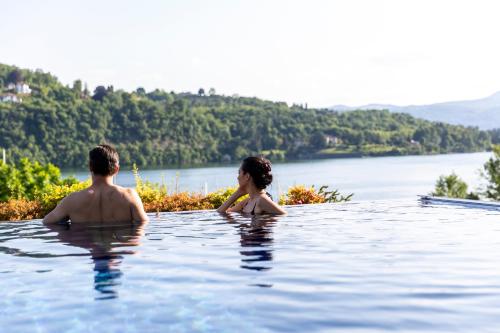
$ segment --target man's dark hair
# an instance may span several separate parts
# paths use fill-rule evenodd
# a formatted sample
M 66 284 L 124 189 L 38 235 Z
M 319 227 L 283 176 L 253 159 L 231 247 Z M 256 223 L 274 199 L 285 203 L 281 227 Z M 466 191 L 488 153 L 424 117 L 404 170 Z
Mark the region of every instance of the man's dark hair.
M 105 176 L 109 176 L 114 174 L 118 170 L 119 162 L 119 157 L 117 152 L 111 145 L 101 144 L 92 149 L 89 153 L 89 166 L 90 170 L 93 174 Z

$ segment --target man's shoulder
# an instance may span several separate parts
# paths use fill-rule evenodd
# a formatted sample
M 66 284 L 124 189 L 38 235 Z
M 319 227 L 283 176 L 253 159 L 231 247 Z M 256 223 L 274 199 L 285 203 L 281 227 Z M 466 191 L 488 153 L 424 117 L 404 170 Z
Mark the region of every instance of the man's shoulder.
M 82 190 L 71 193 L 65 197 L 62 201 L 63 202 L 66 204 L 70 204 L 75 202 L 79 202 L 80 201 L 89 195 L 89 188 L 87 188 Z
M 134 188 L 124 187 L 116 185 L 115 184 L 115 189 L 119 192 L 123 194 L 127 197 L 132 199 L 133 201 L 137 196 L 138 198 L 138 194 L 137 192 Z
M 85 189 L 71 193 L 65 198 L 69 199 L 73 199 L 88 195 L 89 193 L 89 188 L 85 188 Z
M 136 193 L 136 190 L 133 188 L 127 187 L 123 187 L 118 185 L 114 185 L 114 186 L 118 191 L 127 193 L 131 194 Z

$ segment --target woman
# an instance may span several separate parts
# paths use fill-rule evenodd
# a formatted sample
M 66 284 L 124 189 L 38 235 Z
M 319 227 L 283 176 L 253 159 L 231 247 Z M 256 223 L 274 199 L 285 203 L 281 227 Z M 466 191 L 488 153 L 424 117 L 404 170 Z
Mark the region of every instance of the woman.
M 233 195 L 216 210 L 220 213 L 229 212 L 238 212 L 255 215 L 256 214 L 283 214 L 287 213 L 280 206 L 273 202 L 269 195 L 266 193 L 265 189 L 272 181 L 271 164 L 267 159 L 260 157 L 247 157 L 242 163 L 239 169 L 238 178 L 239 187 Z M 248 198 L 231 207 L 238 199 L 248 193 Z

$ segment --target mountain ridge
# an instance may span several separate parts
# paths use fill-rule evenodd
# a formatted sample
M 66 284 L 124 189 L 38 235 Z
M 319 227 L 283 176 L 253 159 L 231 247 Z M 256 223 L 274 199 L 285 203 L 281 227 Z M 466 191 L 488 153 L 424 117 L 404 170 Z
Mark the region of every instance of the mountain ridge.
M 491 129 L 500 128 L 500 90 L 486 97 L 478 99 L 443 102 L 430 104 L 416 105 L 407 105 L 403 106 L 390 104 L 379 104 L 375 103 L 359 106 L 335 105 L 328 109 L 342 112 L 346 112 L 356 110 L 378 110 L 383 109 L 399 113 L 407 113 L 415 117 L 427 120 L 444 122 L 456 125 L 473 126 L 486 130 Z

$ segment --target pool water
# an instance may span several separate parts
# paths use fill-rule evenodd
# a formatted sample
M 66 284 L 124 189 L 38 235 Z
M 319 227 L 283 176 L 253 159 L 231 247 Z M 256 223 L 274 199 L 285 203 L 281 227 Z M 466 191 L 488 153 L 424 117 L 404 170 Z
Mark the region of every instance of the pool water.
M 0 332 L 350 332 L 500 332 L 500 211 L 445 205 L 424 205 L 415 200 L 359 202 L 289 207 L 287 217 L 222 216 L 214 212 L 162 213 L 145 226 L 55 226 L 48 229 L 38 220 L 0 224 Z

